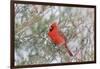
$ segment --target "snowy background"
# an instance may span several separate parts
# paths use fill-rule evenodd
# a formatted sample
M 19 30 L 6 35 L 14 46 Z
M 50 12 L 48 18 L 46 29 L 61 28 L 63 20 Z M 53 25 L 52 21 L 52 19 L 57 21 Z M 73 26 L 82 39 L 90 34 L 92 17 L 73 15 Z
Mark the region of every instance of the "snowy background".
M 47 6 L 38 5 L 20 4 L 15 4 L 15 65 L 18 65 L 43 64 L 61 63 L 76 62 L 93 61 L 94 59 L 94 22 L 94 9 L 92 8 L 87 8 L 71 7 L 53 6 L 45 5 Z M 70 49 L 74 55 L 75 56 L 71 57 L 68 55 L 66 55 L 66 50 L 64 50 L 64 47 L 61 47 L 59 51 L 58 48 L 58 47 L 53 44 L 50 40 L 47 34 L 52 21 L 53 21 L 56 20 L 59 22 L 59 27 L 60 25 L 61 30 L 66 36 L 68 40 L 68 42 L 67 44 Z

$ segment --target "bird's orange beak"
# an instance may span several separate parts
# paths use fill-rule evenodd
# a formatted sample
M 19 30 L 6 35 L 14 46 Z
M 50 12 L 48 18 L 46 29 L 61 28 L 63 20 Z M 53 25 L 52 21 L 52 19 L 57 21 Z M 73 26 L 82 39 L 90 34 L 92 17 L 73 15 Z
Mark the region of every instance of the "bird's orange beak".
M 53 27 L 51 25 L 49 30 L 52 31 L 53 29 Z

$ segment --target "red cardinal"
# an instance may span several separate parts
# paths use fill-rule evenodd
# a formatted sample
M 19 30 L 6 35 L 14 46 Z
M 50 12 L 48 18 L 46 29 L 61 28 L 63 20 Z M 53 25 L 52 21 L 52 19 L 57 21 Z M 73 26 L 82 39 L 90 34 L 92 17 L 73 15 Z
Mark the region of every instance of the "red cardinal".
M 68 52 L 70 56 L 74 56 L 73 55 L 69 49 L 67 45 L 67 40 L 62 32 L 60 31 L 58 26 L 56 22 L 53 22 L 53 23 L 50 27 L 48 34 L 49 37 L 51 38 L 52 42 L 58 46 L 63 46 L 64 45 Z

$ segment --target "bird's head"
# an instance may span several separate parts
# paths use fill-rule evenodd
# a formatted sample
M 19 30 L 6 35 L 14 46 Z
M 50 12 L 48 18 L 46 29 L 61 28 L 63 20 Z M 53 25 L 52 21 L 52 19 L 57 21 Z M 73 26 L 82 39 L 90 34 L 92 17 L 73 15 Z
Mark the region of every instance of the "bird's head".
M 58 22 L 53 22 L 50 27 L 50 31 L 54 30 L 52 29 L 57 29 L 58 28 L 57 23 Z

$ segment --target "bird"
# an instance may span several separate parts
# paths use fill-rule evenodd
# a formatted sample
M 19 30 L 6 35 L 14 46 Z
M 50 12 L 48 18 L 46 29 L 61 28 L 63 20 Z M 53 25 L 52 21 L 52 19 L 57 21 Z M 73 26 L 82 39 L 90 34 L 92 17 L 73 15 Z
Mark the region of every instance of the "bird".
M 63 46 L 67 49 L 66 50 L 70 56 L 73 56 L 72 52 L 70 51 L 67 45 L 67 39 L 64 34 L 60 29 L 57 22 L 56 23 L 55 21 L 51 23 L 48 33 L 48 35 L 52 42 L 53 43 L 57 46 L 60 47 L 58 46 Z

